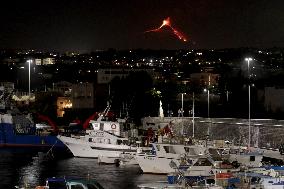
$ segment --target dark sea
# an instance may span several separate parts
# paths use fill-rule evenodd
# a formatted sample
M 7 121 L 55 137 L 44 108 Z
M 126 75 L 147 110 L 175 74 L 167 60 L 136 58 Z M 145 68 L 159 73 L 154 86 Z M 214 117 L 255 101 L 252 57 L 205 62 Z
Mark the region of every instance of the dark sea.
M 0 189 L 12 189 L 16 186 L 23 186 L 27 184 L 33 188 L 38 185 L 45 185 L 45 179 L 49 177 L 87 177 L 88 175 L 96 180 L 106 189 L 136 189 L 138 184 L 166 180 L 166 175 L 160 175 L 142 174 L 142 172 L 138 166 L 131 166 L 117 167 L 114 165 L 101 165 L 97 163 L 97 159 L 76 158 L 72 157 L 56 159 L 46 159 L 39 155 L 28 155 L 5 152 L 0 152 Z

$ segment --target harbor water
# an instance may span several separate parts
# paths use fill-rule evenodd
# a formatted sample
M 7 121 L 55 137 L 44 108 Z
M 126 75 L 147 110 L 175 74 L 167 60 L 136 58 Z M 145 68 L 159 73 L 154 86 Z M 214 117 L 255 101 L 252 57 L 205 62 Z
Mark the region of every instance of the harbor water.
M 136 189 L 138 184 L 157 181 L 166 180 L 166 175 L 160 175 L 142 174 L 142 172 L 138 166 L 131 166 L 117 167 L 114 165 L 101 165 L 97 163 L 97 159 L 77 158 L 72 157 L 55 160 L 47 160 L 38 155 L 32 155 L 14 154 L 7 152 L 1 152 L 0 155 L 0 189 L 12 189 L 16 186 L 24 186 L 28 184 L 32 189 L 35 186 L 45 184 L 45 179 L 49 177 L 64 177 L 62 176 L 71 177 L 90 177 L 95 179 L 106 189 Z

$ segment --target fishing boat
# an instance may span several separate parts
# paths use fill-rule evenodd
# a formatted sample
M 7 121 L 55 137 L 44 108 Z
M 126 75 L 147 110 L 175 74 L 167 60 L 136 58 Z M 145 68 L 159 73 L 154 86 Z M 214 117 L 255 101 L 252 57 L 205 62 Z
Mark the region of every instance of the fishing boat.
M 246 146 L 238 146 L 231 144 L 225 144 L 227 145 L 221 147 L 217 146 L 208 145 L 208 151 L 210 155 L 211 155 L 213 159 L 223 160 L 227 160 L 231 163 L 235 163 L 235 165 L 244 166 L 250 168 L 254 168 L 262 166 L 263 155 L 264 157 L 263 151 L 256 148 L 249 148 Z
M 216 184 L 216 180 L 221 176 L 217 174 L 219 173 L 213 171 L 213 168 L 215 168 L 215 163 L 210 157 L 204 156 L 199 158 L 198 159 L 192 166 L 190 166 L 187 170 L 181 169 L 179 169 L 179 167 L 173 163 L 171 163 L 171 167 L 175 167 L 176 171 L 167 175 L 167 181 L 160 181 L 151 183 L 139 184 L 138 187 L 142 189 L 166 189 L 170 188 L 177 189 L 183 188 L 214 189 L 220 189 L 225 188 L 221 186 Z
M 173 189 L 183 189 L 184 187 L 177 184 L 170 184 L 165 181 L 163 182 L 157 182 L 149 183 L 139 184 L 137 187 L 141 189 L 170 189 L 168 188 Z
M 111 163 L 115 163 L 115 159 L 119 159 L 120 154 L 128 152 L 129 153 L 135 153 L 139 147 L 134 143 L 132 144 L 129 139 L 121 136 L 122 122 L 118 120 L 109 120 L 105 115 L 109 111 L 104 111 L 105 113 L 100 115 L 98 119 L 94 120 L 89 120 L 86 130 L 82 132 L 75 134 L 63 135 L 65 134 L 58 135 L 58 139 L 62 141 L 70 150 L 75 157 L 88 158 L 100 158 L 100 162 Z
M 88 158 L 98 158 L 99 156 L 114 157 L 119 158 L 119 154 L 123 153 L 124 152 L 133 152 L 133 153 L 137 151 L 137 147 L 129 145 L 129 142 L 127 138 L 120 137 L 112 134 L 106 131 L 96 130 L 92 130 L 91 132 L 87 131 L 85 134 L 81 135 L 75 135 L 67 136 L 59 135 L 58 138 L 60 140 L 67 146 L 75 157 Z
M 222 189 L 224 188 L 220 186 L 210 185 L 205 185 L 189 186 L 185 186 L 177 184 L 171 184 L 164 182 L 157 182 L 155 183 L 151 183 L 141 184 L 137 186 L 138 188 L 143 189 L 183 189 L 187 188 L 206 189 Z
M 284 180 L 283 176 L 279 175 L 280 174 L 275 175 L 268 173 L 269 174 L 264 173 L 252 172 L 248 171 L 250 172 L 241 172 L 237 174 L 241 179 L 242 180 L 246 180 L 246 183 L 250 185 L 250 188 L 261 189 L 283 189 L 284 187 Z
M 147 153 L 137 154 L 136 157 L 138 163 L 144 174 L 145 173 L 165 174 L 176 171 L 176 167 L 170 165 L 174 163 L 180 169 L 188 169 L 192 165 L 198 160 L 199 156 L 204 155 L 206 148 L 202 146 L 196 145 L 169 144 L 165 143 L 151 143 L 152 148 L 151 153 Z
M 124 152 L 119 154 L 119 157 L 110 157 L 102 155 L 99 155 L 98 158 L 98 163 L 101 164 L 113 164 L 113 163 L 117 165 L 118 166 L 122 166 L 137 165 L 138 167 L 138 163 L 136 159 L 136 155 L 138 154 L 145 153 L 145 152 L 150 150 L 150 149 L 146 147 L 140 148 L 142 147 L 138 147 L 136 151 L 137 152 Z
M 198 177 L 198 179 L 195 175 L 193 179 L 191 175 L 190 177 L 186 175 L 184 171 L 180 170 L 176 172 L 175 171 L 174 175 L 168 175 L 168 180 L 166 181 L 161 181 L 149 183 L 140 184 L 139 183 L 138 188 L 145 189 L 170 189 L 168 188 L 177 189 L 191 188 L 206 189 L 222 189 L 223 187 L 215 184 L 216 177 L 210 180 L 210 178 L 206 179 L 207 178 Z
M 199 157 L 196 162 L 192 165 L 186 170 L 181 172 L 177 166 L 176 169 L 177 171 L 168 174 L 168 182 L 173 184 L 174 183 L 179 179 L 181 173 L 182 173 L 182 175 L 186 181 L 191 183 L 198 182 L 205 180 L 210 177 L 214 176 L 214 174 L 215 162 L 209 157 L 204 157 L 206 156 L 202 157 Z
M 241 165 L 245 166 L 249 168 L 253 168 L 262 166 L 263 152 L 258 150 L 251 150 L 246 147 L 240 147 L 234 146 L 236 147 L 231 147 L 229 150 L 229 161 L 232 162 L 237 162 Z
M 47 178 L 45 183 L 46 184 L 41 186 L 41 185 L 35 187 L 35 189 L 78 189 L 104 189 L 96 180 L 88 178 L 79 178 L 57 177 L 53 177 L 51 178 Z M 22 187 L 16 186 L 15 187 L 15 188 L 20 189 L 31 189 L 31 186 L 27 185 Z
M 272 178 L 262 178 L 259 183 L 260 187 L 260 188 L 267 189 L 283 189 L 284 187 L 284 178 L 270 177 Z
M 37 129 L 36 125 L 33 121 L 31 114 L 16 114 L 6 113 L 4 114 L 0 114 L 0 150 L 4 150 L 6 151 L 18 153 L 43 152 L 47 152 L 51 150 L 51 149 L 58 154 L 66 153 L 66 146 L 55 136 L 57 131 L 55 126 L 52 133 L 43 132 L 43 128 Z M 44 119 L 49 120 L 46 116 L 40 115 L 39 117 Z
M 120 156 L 119 161 L 119 165 L 122 166 L 135 165 L 139 166 L 138 162 L 137 161 L 136 157 L 138 154 L 149 153 L 150 153 L 151 149 L 150 147 L 141 147 L 141 141 L 136 141 L 136 145 L 138 146 L 136 153 L 129 152 L 121 153 Z

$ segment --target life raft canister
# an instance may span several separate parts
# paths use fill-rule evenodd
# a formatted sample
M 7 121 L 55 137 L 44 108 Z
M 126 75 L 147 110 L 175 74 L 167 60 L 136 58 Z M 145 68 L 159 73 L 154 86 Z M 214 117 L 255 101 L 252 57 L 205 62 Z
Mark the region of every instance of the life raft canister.
M 111 127 L 112 129 L 116 129 L 116 125 L 114 124 L 112 124 Z
M 218 173 L 217 175 L 216 173 L 216 178 L 221 179 L 228 179 L 233 177 L 232 173 Z
M 36 188 L 34 189 L 46 189 L 46 187 L 44 186 L 36 186 Z

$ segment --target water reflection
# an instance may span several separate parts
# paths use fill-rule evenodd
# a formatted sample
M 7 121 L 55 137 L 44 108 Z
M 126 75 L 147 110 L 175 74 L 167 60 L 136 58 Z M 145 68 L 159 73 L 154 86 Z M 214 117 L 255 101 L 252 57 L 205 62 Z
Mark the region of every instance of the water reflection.
M 39 158 L 40 157 L 33 157 L 30 163 L 27 164 L 29 165 L 24 166 L 19 169 L 19 186 L 24 186 L 28 185 L 31 186 L 35 186 L 39 185 L 40 177 L 42 171 L 42 167 L 40 163 L 41 162 Z
M 61 177 L 65 176 L 82 177 L 88 177 L 88 175 L 92 178 L 96 179 L 101 185 L 107 189 L 121 189 L 125 188 L 129 189 L 136 188 L 137 184 L 162 180 L 166 180 L 166 177 L 162 175 L 153 175 L 141 174 L 141 169 L 137 166 L 133 166 L 117 167 L 113 165 L 99 165 L 96 159 L 72 158 L 50 161 L 46 161 L 40 157 L 36 156 L 28 156 L 8 154 L 4 155 L 0 154 L 0 176 L 1 180 L 0 184 L 0 188 L 14 188 L 14 186 L 23 186 L 27 183 L 31 186 L 42 185 L 45 183 L 45 179 L 49 177 Z

